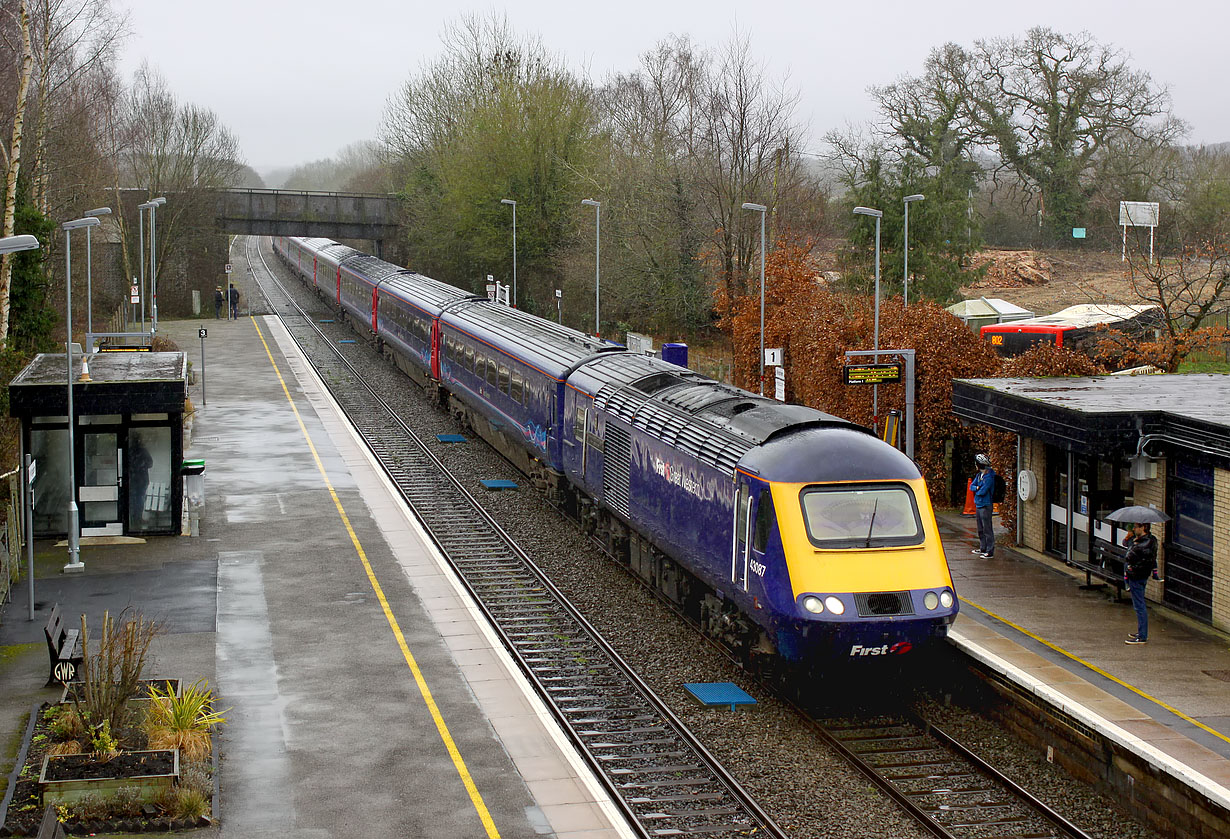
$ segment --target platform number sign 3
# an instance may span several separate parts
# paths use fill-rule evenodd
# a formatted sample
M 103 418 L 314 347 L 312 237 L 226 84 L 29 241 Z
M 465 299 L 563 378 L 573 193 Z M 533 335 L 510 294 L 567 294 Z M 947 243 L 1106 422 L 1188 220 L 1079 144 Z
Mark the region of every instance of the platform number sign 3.
M 199 328 L 198 335 L 200 339 L 205 339 L 207 336 L 207 329 L 203 327 Z
M 61 661 L 56 663 L 54 670 L 54 676 L 57 681 L 65 683 L 75 680 L 76 674 L 76 664 L 70 661 Z

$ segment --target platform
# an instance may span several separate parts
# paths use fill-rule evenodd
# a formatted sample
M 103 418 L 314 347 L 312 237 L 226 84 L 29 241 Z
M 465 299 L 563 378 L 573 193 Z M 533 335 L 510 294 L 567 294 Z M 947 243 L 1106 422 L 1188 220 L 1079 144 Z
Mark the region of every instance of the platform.
M 159 327 L 187 352 L 196 372 L 187 456 L 206 460 L 204 508 L 197 537 L 157 537 L 141 543 L 82 545 L 83 575 L 60 575 L 65 549 L 38 543 L 34 622 L 28 621 L 25 580 L 17 586 L 0 623 L 0 678 L 0 731 L 15 753 L 21 718 L 35 702 L 59 697 L 42 687 L 48 662 L 41 631 L 54 602 L 70 617 L 86 613 L 91 626 L 128 607 L 166 622 L 146 674 L 209 680 L 230 710 L 220 741 L 220 826 L 205 832 L 227 837 L 305 836 L 542 837 L 605 839 L 629 835 L 616 810 L 395 496 L 275 319 L 243 317 L 236 321 L 162 321 Z M 201 365 L 198 326 L 207 324 L 206 365 Z
M 1230 805 L 1230 637 L 1150 601 L 1148 644 L 1133 646 L 1123 642 L 1137 627 L 1129 597 L 1116 601 L 1114 589 L 1084 589 L 1085 574 L 1055 559 L 1005 546 L 1001 537 L 993 558 L 985 559 L 970 552 L 977 544 L 975 520 L 954 514 L 940 514 L 940 528 L 962 611 L 950 631 L 951 642 L 1050 701 L 1055 701 L 1086 724 L 1145 757 L 1168 773 L 1179 775 L 1215 801 Z

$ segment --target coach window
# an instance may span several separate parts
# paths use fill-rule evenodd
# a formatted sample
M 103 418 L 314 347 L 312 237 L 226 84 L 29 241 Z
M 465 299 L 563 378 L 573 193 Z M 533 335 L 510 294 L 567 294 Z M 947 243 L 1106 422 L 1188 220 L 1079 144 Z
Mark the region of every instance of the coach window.
M 509 368 L 505 365 L 502 364 L 498 366 L 498 389 L 502 392 L 508 394 L 510 381 Z
M 578 406 L 576 410 L 573 429 L 574 437 L 579 441 L 584 442 L 585 438 L 586 422 L 587 411 L 582 407 Z
M 513 370 L 511 374 L 510 391 L 510 395 L 515 404 L 523 404 L 523 382 L 521 372 Z
M 761 554 L 766 554 L 773 516 L 773 507 L 771 491 L 766 487 L 761 492 L 758 499 L 752 546 L 754 551 Z
M 496 360 L 488 358 L 486 364 L 486 380 L 489 385 L 494 386 L 497 384 L 497 377 L 498 377 Z
M 473 371 L 475 364 L 475 355 L 474 346 L 467 344 L 464 350 L 465 356 L 464 365 L 467 371 Z

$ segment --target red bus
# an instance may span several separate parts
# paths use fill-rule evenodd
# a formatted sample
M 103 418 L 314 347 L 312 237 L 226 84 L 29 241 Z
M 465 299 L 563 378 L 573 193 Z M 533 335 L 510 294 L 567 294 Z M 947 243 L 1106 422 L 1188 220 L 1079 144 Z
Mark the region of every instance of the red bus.
M 1036 344 L 1045 342 L 1087 353 L 1096 342 L 1100 325 L 1143 338 L 1161 326 L 1161 313 L 1157 306 L 1147 305 L 1081 304 L 1072 306 L 1048 316 L 981 326 L 981 334 L 1001 356 L 1014 356 L 1023 353 Z

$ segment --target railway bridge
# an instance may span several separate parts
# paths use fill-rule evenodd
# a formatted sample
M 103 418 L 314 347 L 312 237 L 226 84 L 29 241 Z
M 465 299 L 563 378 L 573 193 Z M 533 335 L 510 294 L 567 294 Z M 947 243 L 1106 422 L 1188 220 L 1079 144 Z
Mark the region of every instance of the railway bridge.
M 275 236 L 324 237 L 334 239 L 361 239 L 374 241 L 379 256 L 385 240 L 394 241 L 399 221 L 399 208 L 395 195 L 385 194 L 292 191 L 272 189 L 220 189 L 210 191 L 216 198 L 216 225 L 222 232 L 246 235 Z

